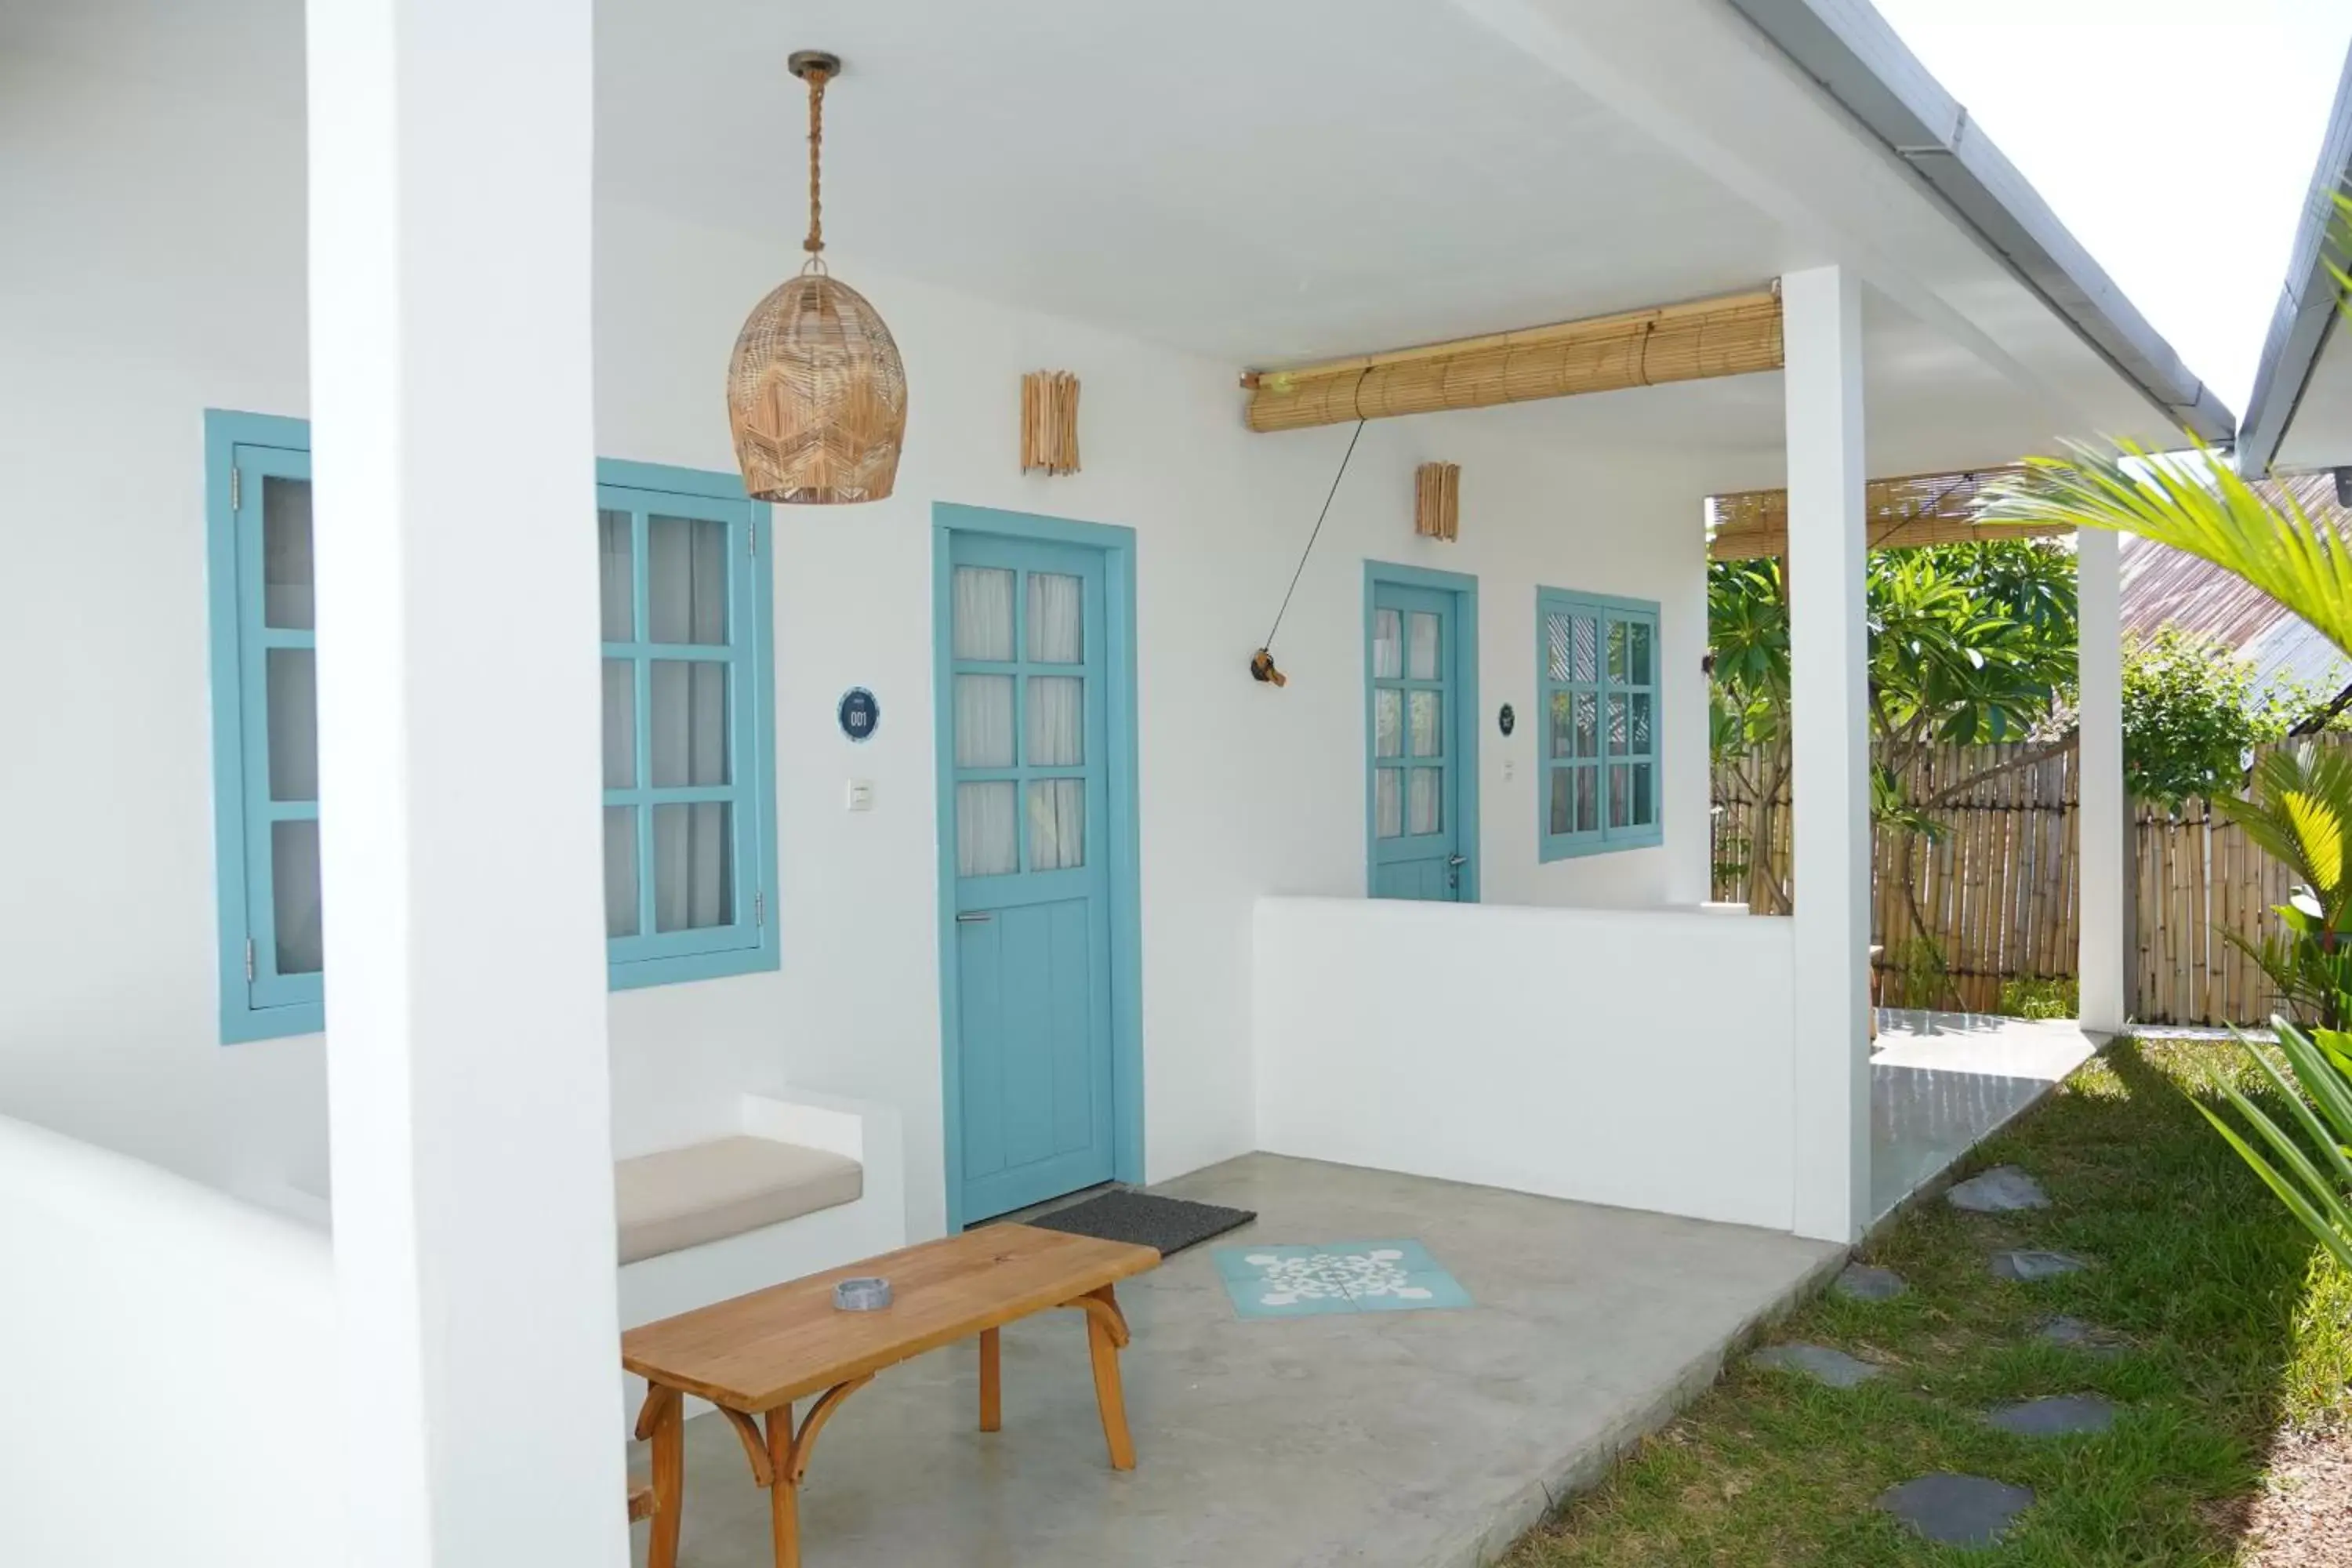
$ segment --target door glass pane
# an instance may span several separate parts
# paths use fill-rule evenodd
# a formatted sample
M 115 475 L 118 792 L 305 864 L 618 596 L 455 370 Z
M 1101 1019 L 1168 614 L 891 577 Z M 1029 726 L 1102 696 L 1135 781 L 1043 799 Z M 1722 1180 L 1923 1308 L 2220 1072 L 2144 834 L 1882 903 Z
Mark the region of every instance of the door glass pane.
M 1627 700 L 1624 696 L 1612 693 L 1607 699 L 1607 741 L 1609 752 L 1613 755 L 1622 755 L 1628 749 L 1628 730 Z
M 1653 769 L 1650 763 L 1639 763 L 1632 767 L 1632 789 L 1631 819 L 1635 826 L 1647 826 L 1654 820 L 1653 788 Z
M 1013 709 L 1013 678 L 1006 675 L 957 675 L 954 681 L 955 763 L 959 768 L 1014 766 Z
M 1028 786 L 1030 869 L 1040 871 L 1078 867 L 1085 863 L 1085 781 L 1078 778 L 1034 781 Z
M 727 665 L 714 661 L 654 660 L 650 667 L 650 783 L 656 788 L 725 784 L 730 782 L 727 726 L 728 713 Z
M 1627 679 L 1632 685 L 1643 686 L 1652 685 L 1652 651 L 1653 631 L 1648 624 L 1636 622 L 1626 625 L 1628 672 Z
M 632 513 L 625 510 L 600 509 L 598 513 L 601 622 L 601 639 L 609 642 L 635 641 L 633 531 Z
M 956 790 L 958 876 L 975 877 L 1013 873 L 1018 869 L 1018 850 L 1015 815 L 1015 784 L 1009 780 L 958 784 Z
M 310 629 L 315 626 L 312 552 L 312 489 L 309 480 L 270 476 L 262 480 L 264 618 L 267 625 L 276 628 Z
M 635 807 L 607 805 L 604 811 L 604 863 L 607 937 L 630 937 L 639 933 L 639 880 Z
M 1409 835 L 1435 834 L 1443 829 L 1443 769 L 1428 767 L 1411 769 L 1407 812 L 1407 831 Z
M 1606 639 L 1607 678 L 1612 683 L 1623 683 L 1628 679 L 1627 633 L 1629 628 L 1625 622 L 1612 620 L 1607 625 Z
M 1577 616 L 1570 620 L 1570 679 L 1580 683 L 1591 683 L 1599 679 L 1596 622 L 1590 616 Z
M 1408 645 L 1408 678 L 1416 680 L 1433 680 L 1437 679 L 1440 658 L 1440 619 L 1434 613 L 1414 612 L 1407 619 Z
M 1547 756 L 1556 758 L 1572 755 L 1570 720 L 1573 698 L 1568 692 L 1553 692 L 1549 700 L 1547 727 Z
M 728 526 L 711 520 L 654 516 L 648 519 L 648 580 L 650 641 L 677 644 L 722 645 L 728 641 Z
M 1076 766 L 1084 763 L 1084 680 L 1075 677 L 1034 677 L 1028 680 L 1026 724 L 1028 764 L 1035 766 Z
M 322 967 L 322 947 L 319 837 L 316 819 L 280 820 L 271 824 L 271 861 L 276 973 L 282 975 L 319 973 Z
M 654 847 L 656 931 L 725 927 L 734 922 L 733 856 L 731 809 L 727 802 L 657 805 L 651 809 Z
M 1632 789 L 1631 768 L 1621 763 L 1610 766 L 1608 784 L 1608 825 L 1612 827 L 1629 826 Z
M 1374 755 L 1384 758 L 1402 755 L 1402 693 L 1394 689 L 1377 689 L 1374 693 Z
M 1596 757 L 1599 753 L 1598 698 L 1592 693 L 1578 693 L 1573 700 L 1574 716 L 1573 730 L 1576 755 L 1580 757 Z
M 958 567 L 952 575 L 951 647 L 954 658 L 1009 662 L 1013 658 L 1013 574 L 1006 569 Z
M 635 781 L 635 690 L 634 661 L 625 659 L 603 660 L 602 724 L 604 765 L 603 783 L 606 789 L 634 788 Z
M 1566 834 L 1573 831 L 1573 782 L 1577 770 L 1554 767 L 1549 771 L 1547 809 L 1547 831 L 1551 834 Z
M 1372 674 L 1375 679 L 1392 679 L 1402 676 L 1402 620 L 1399 612 L 1391 609 L 1375 610 L 1372 651 Z
M 1379 838 L 1397 838 L 1402 834 L 1402 791 L 1401 769 L 1381 768 L 1375 771 L 1374 807 L 1375 833 Z
M 1652 750 L 1652 696 L 1647 693 L 1633 693 L 1626 699 L 1629 714 L 1629 751 L 1636 754 L 1649 754 Z
M 1077 663 L 1083 660 L 1082 580 L 1075 575 L 1034 572 L 1028 576 L 1026 645 L 1029 660 L 1049 663 Z
M 1544 616 L 1546 670 L 1547 679 L 1556 683 L 1570 680 L 1570 617 L 1558 613 L 1548 613 Z
M 312 649 L 300 647 L 277 647 L 267 650 L 265 668 L 268 711 L 266 720 L 270 798 L 280 801 L 307 801 L 318 798 L 315 658 Z
M 1442 755 L 1444 751 L 1442 737 L 1443 693 L 1428 690 L 1415 690 L 1409 694 L 1411 755 L 1417 757 L 1433 757 Z
M 1600 826 L 1598 799 L 1599 772 L 1597 766 L 1586 766 L 1576 769 L 1576 832 L 1596 832 Z

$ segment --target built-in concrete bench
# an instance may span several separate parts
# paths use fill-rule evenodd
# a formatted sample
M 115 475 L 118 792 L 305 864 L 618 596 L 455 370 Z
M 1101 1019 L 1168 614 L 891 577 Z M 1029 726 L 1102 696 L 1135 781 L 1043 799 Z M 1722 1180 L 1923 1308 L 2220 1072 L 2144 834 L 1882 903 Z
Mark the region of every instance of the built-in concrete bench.
M 898 1116 L 891 1107 L 791 1091 L 791 1098 L 742 1093 L 719 1116 L 669 1122 L 664 1147 L 630 1152 L 615 1163 L 620 1326 L 629 1328 L 901 1247 L 907 1241 L 902 1139 Z M 633 1377 L 626 1387 L 626 1410 L 634 1414 L 644 1391 Z
M 857 1160 L 835 1152 L 737 1133 L 618 1162 L 614 1170 L 619 1261 L 625 1265 L 743 1234 L 857 1200 L 863 1194 L 864 1169 Z

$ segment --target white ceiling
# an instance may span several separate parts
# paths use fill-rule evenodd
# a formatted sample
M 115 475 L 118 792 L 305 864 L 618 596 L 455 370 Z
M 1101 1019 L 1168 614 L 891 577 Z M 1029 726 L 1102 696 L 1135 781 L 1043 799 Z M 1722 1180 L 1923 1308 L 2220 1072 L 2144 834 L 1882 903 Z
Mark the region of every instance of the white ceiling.
M 1997 460 L 2070 434 L 2167 435 L 2147 403 L 1721 0 L 601 0 L 598 5 L 598 182 L 606 197 L 754 234 L 793 257 L 804 219 L 804 91 L 782 68 L 793 47 L 830 47 L 848 63 L 827 101 L 825 226 L 841 268 L 899 274 L 1088 321 L 1234 364 L 1263 365 L 1497 330 L 1753 287 L 1788 268 L 1839 260 L 1869 280 L 1872 468 L 1883 473 Z M 215 84 L 251 110 L 301 115 L 300 0 L 0 1 L 0 47 L 66 53 L 109 72 Z M 1549 438 L 1778 456 L 1778 377 L 1582 398 L 1509 416 Z

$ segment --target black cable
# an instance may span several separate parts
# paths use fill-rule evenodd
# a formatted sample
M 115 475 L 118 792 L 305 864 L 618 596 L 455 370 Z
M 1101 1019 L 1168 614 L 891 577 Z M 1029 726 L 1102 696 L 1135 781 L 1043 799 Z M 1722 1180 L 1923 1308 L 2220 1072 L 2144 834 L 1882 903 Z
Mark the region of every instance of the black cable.
M 1317 521 L 1270 630 L 1261 650 L 1270 652 L 1271 644 L 1287 608 L 1313 547 L 1327 519 L 1338 489 L 1344 477 L 1367 420 L 1361 415 Z

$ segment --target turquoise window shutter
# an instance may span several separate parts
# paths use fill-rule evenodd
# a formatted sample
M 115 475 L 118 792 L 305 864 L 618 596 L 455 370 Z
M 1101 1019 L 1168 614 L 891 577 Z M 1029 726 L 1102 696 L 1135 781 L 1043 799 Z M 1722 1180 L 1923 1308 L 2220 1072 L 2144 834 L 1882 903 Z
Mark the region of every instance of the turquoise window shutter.
M 1656 603 L 1547 589 L 1538 590 L 1536 727 L 1539 859 L 1548 861 L 1663 843 L 1661 755 L 1662 677 Z

